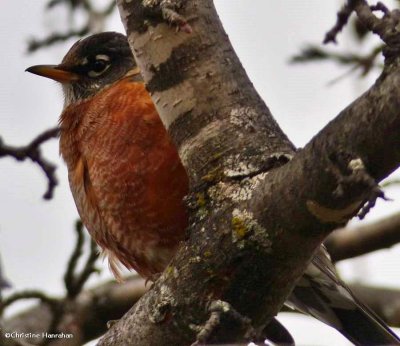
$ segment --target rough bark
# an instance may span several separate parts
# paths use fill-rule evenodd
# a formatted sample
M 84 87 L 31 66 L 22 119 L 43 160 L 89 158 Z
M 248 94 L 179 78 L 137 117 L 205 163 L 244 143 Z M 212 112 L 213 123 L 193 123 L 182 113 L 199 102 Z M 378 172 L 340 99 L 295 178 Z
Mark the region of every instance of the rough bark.
M 191 189 L 188 204 L 191 209 L 191 222 L 187 240 L 170 265 L 148 293 L 117 323 L 106 334 L 98 345 L 188 345 L 195 341 L 220 342 L 242 341 L 255 336 L 277 313 L 323 239 L 333 230 L 354 216 L 366 202 L 370 206 L 381 193 L 375 183 L 390 174 L 400 163 L 400 116 L 400 67 L 398 59 L 392 59 L 373 87 L 345 110 L 298 153 L 279 128 L 267 108 L 253 88 L 238 60 L 219 21 L 211 0 L 186 0 L 180 13 L 189 21 L 193 33 L 176 32 L 156 16 L 171 10 L 178 1 L 119 0 L 118 4 L 131 46 L 164 124 L 175 142 L 190 177 Z M 220 322 L 209 330 L 215 312 L 219 312 Z M 207 331 L 207 340 L 200 339 Z
M 123 284 L 109 283 L 102 284 L 95 288 L 84 292 L 78 297 L 77 302 L 66 309 L 74 312 L 74 325 L 77 338 L 60 340 L 48 343 L 49 346 L 71 346 L 80 345 L 98 337 L 106 331 L 107 322 L 120 317 L 147 291 L 144 285 L 144 280 L 134 277 Z M 353 284 L 351 288 L 359 298 L 378 314 L 385 322 L 394 327 L 400 327 L 400 294 L 398 290 L 365 286 Z M 48 329 L 52 317 L 52 313 L 46 304 L 41 303 L 6 320 L 5 325 L 1 327 L 4 332 L 11 331 L 16 331 L 20 333 L 27 333 L 40 334 Z M 22 346 L 16 340 L 4 338 L 3 332 L 0 338 L 1 346 Z M 34 339 L 20 338 L 19 341 L 25 341 L 35 345 L 43 341 L 42 337 Z M 293 313 L 292 308 L 284 311 Z M 61 332 L 69 332 L 65 328 Z

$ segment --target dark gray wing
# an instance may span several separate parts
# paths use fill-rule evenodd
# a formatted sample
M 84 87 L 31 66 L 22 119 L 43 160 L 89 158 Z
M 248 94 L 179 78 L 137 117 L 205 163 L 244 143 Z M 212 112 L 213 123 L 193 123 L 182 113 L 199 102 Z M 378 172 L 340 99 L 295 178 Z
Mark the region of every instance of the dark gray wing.
M 314 317 L 337 330 L 356 345 L 400 345 L 400 340 L 396 335 L 375 313 L 357 299 L 350 290 L 338 277 L 334 266 L 325 247 L 322 245 L 315 255 L 303 276 L 299 281 L 286 303 L 289 307 Z

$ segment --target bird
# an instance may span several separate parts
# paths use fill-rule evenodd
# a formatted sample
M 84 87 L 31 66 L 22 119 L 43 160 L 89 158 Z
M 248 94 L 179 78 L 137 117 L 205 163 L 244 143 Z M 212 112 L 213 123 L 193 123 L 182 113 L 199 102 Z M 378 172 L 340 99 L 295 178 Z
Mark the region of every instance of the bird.
M 121 264 L 130 270 L 134 270 L 143 277 L 151 280 L 165 269 L 185 236 L 185 231 L 188 225 L 188 213 L 183 201 L 189 190 L 188 176 L 180 160 L 177 150 L 163 125 L 135 62 L 125 35 L 114 32 L 104 32 L 87 37 L 76 42 L 58 65 L 37 65 L 29 67 L 26 71 L 61 82 L 64 96 L 64 106 L 59 120 L 60 128 L 60 153 L 67 165 L 70 188 L 79 214 L 90 234 L 108 258 L 110 268 L 117 280 L 121 280 Z M 339 278 L 325 248 L 321 246 L 287 301 L 287 305 L 316 318 L 336 329 L 356 345 L 399 345 L 399 339 L 382 320 L 356 298 L 350 290 Z M 274 326 L 276 335 L 284 335 L 285 342 L 292 343 L 290 336 L 278 321 Z
M 64 96 L 64 106 L 59 120 L 60 134 L 60 153 L 67 166 L 70 188 L 79 214 L 86 228 L 108 258 L 111 270 L 116 278 L 121 281 L 121 264 L 147 278 L 163 271 L 184 236 L 188 218 L 182 198 L 188 191 L 188 179 L 175 147 L 167 134 L 139 72 L 125 36 L 114 32 L 105 32 L 79 41 L 72 46 L 59 65 L 42 65 L 29 67 L 27 71 L 61 82 Z

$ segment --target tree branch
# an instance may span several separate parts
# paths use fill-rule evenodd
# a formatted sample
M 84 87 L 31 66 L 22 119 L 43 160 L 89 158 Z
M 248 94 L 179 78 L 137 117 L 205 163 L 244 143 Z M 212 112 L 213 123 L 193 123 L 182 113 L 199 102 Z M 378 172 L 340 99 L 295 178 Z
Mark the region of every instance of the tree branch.
M 58 183 L 58 181 L 55 174 L 56 166 L 45 159 L 42 155 L 40 148 L 42 144 L 52 138 L 57 138 L 59 133 L 58 126 L 45 131 L 36 137 L 31 143 L 26 146 L 18 147 L 9 146 L 3 143 L 0 137 L 0 158 L 2 157 L 9 156 L 14 158 L 18 161 L 23 161 L 28 158 L 33 162 L 39 165 L 39 166 L 43 171 L 47 178 L 48 182 L 48 187 L 46 192 L 43 196 L 44 199 L 51 199 L 53 196 L 54 189 Z
M 62 317 L 57 326 L 57 333 L 73 334 L 73 338 L 69 339 L 55 340 L 48 339 L 47 346 L 80 346 L 89 341 L 98 337 L 107 330 L 107 322 L 121 317 L 144 293 L 147 290 L 144 284 L 144 280 L 138 277 L 132 277 L 123 284 L 119 284 L 114 281 L 104 283 L 92 289 L 83 291 L 73 300 L 62 298 L 54 299 L 55 305 L 61 305 L 66 313 Z M 5 320 L 2 330 L 2 335 L 6 332 L 30 333 L 42 335 L 42 333 L 49 330 L 53 319 L 53 313 L 46 301 Z M 45 341 L 41 336 L 40 338 L 25 338 L 21 340 L 27 342 L 37 345 Z
M 14 294 L 13 294 L 2 301 L 0 305 L 0 315 L 2 315 L 5 308 L 17 301 L 27 299 L 38 299 L 42 301 L 44 303 L 50 306 L 54 305 L 57 301 L 55 299 L 48 296 L 42 292 L 41 291 L 33 290 L 30 290 L 26 291 L 18 292 Z
M 79 9 L 83 9 L 87 17 L 86 23 L 78 29 L 72 28 L 63 33 L 52 33 L 48 36 L 42 39 L 37 39 L 33 38 L 28 41 L 28 52 L 31 53 L 45 47 L 48 47 L 56 43 L 62 42 L 74 37 L 81 37 L 91 33 L 101 31 L 99 29 L 106 18 L 112 13 L 115 8 L 115 1 L 113 0 L 102 10 L 96 10 L 89 0 L 51 0 L 47 5 L 47 9 L 51 9 L 56 6 L 61 4 L 65 4 L 69 6 L 72 14 L 73 14 Z
M 9 281 L 6 278 L 4 274 L 3 265 L 2 267 L 1 256 L 0 259 L 0 305 L 2 301 L 2 292 L 3 290 L 11 287 L 11 285 Z
M 354 10 L 354 5 L 350 0 L 348 3 L 343 6 L 341 10 L 337 13 L 337 20 L 334 26 L 331 30 L 329 30 L 324 39 L 323 43 L 327 44 L 328 43 L 332 42 L 333 43 L 337 43 L 336 41 L 336 37 L 338 34 L 346 25 L 350 17 L 350 16 Z
M 84 338 L 79 340 L 76 336 L 72 341 L 65 341 L 62 344 L 58 343 L 57 346 L 67 346 L 80 345 L 96 338 L 107 331 L 106 322 L 120 318 L 147 290 L 142 279 L 136 276 L 130 278 L 123 284 L 119 284 L 113 281 L 101 284 L 93 289 L 82 291 L 78 297 L 76 306 L 72 306 L 71 303 L 63 302 L 70 306 L 64 308 L 69 311 L 73 311 L 74 316 L 70 318 L 75 322 L 75 327 L 78 332 L 76 333 Z M 371 287 L 354 284 L 350 286 L 353 292 L 388 324 L 394 327 L 400 327 L 400 304 L 396 303 L 400 301 L 400 292 L 395 290 Z M 46 303 L 42 303 L 29 309 L 10 318 L 5 322 L 6 328 L 1 330 L 29 333 L 41 333 L 47 329 L 52 317 L 51 311 Z M 69 330 L 64 329 L 58 332 L 69 332 Z M 58 302 L 60 303 L 64 300 L 59 298 Z M 294 312 L 292 309 L 286 312 Z
M 43 318 L 33 325 L 29 320 L 32 318 L 30 312 L 27 313 L 27 320 L 24 316 L 21 321 L 21 326 L 13 325 L 7 330 L 8 322 L 1 328 L 11 333 L 11 337 L 4 341 L 5 333 L 0 333 L 0 342 L 3 346 L 7 340 L 7 346 L 13 338 L 15 343 L 34 342 L 35 345 L 47 346 L 48 345 L 61 345 L 58 342 L 52 343 L 59 338 L 46 337 L 46 333 L 50 334 L 63 333 L 73 336 L 74 338 L 66 338 L 62 345 L 81 345 L 81 341 L 85 338 L 83 332 L 87 332 L 84 325 L 80 325 L 82 316 L 75 316 L 76 309 L 89 309 L 88 302 L 84 300 L 84 304 L 80 301 L 81 293 L 84 285 L 92 273 L 96 272 L 95 263 L 98 256 L 97 245 L 92 241 L 90 241 L 90 251 L 87 259 L 81 272 L 77 272 L 77 264 L 83 253 L 84 238 L 83 225 L 79 219 L 76 223 L 77 240 L 75 248 L 71 255 L 64 278 L 67 294 L 63 299 L 56 299 L 48 296 L 43 292 L 35 290 L 31 290 L 15 293 L 0 302 L 0 317 L 5 308 L 17 301 L 24 299 L 38 299 L 43 303 L 33 309 L 34 313 L 40 313 Z M 33 328 L 34 332 L 31 330 L 24 338 L 20 337 L 14 337 L 12 332 L 16 332 L 21 333 L 21 328 L 26 334 L 25 329 Z M 79 323 L 70 319 L 80 317 Z M 98 301 L 93 301 L 95 307 Z M 44 305 L 46 305 L 46 309 L 43 311 Z M 33 333 L 35 336 L 30 337 Z
M 76 223 L 75 229 L 77 233 L 77 239 L 76 246 L 72 254 L 68 263 L 67 270 L 64 276 L 64 280 L 67 291 L 67 298 L 72 299 L 78 295 L 81 291 L 88 278 L 94 273 L 99 271 L 95 268 L 95 263 L 98 257 L 98 249 L 96 244 L 93 239 L 90 239 L 90 250 L 89 255 L 83 269 L 80 273 L 77 273 L 77 269 L 78 261 L 82 256 L 84 241 L 84 237 L 83 225 L 80 219 Z
M 325 242 L 325 243 L 333 261 L 336 262 L 342 260 L 351 258 L 393 246 L 400 242 L 400 213 L 397 213 L 391 216 L 373 223 L 359 226 L 353 229 L 341 229 L 331 234 Z
M 398 35 L 397 30 L 390 30 L 398 24 L 400 18 L 400 14 L 399 10 L 390 11 L 382 2 L 379 2 L 375 5 L 370 6 L 366 0 L 348 0 L 347 2 L 337 14 L 337 21 L 334 26 L 326 35 L 323 43 L 329 43 L 331 42 L 336 43 L 336 37 L 347 23 L 351 14 L 354 12 L 356 13 L 360 22 L 363 26 L 376 34 L 389 46 L 397 46 L 396 40 Z M 378 18 L 373 14 L 377 11 L 383 13 L 383 18 Z
M 361 55 L 357 53 L 334 53 L 314 45 L 307 45 L 299 54 L 292 57 L 290 63 L 299 63 L 319 61 L 332 61 L 344 66 L 350 66 L 352 72 L 360 69 L 362 77 L 366 76 L 373 68 L 382 68 L 381 64 L 377 62 L 377 59 L 380 55 L 382 51 L 382 45 L 378 45 L 367 54 Z M 348 72 L 345 76 L 349 76 Z
M 162 344 L 185 345 L 193 343 L 199 335 L 198 331 L 212 319 L 213 329 L 207 332 L 207 342 L 239 342 L 245 340 L 250 330 L 239 318 L 229 318 L 233 311 L 251 320 L 251 329 L 261 331 L 277 313 L 323 239 L 338 226 L 343 225 L 361 209 L 367 211 L 383 193 L 376 184 L 400 165 L 400 82 L 400 62 L 395 59 L 387 61 L 382 75 L 371 89 L 347 108 L 312 140 L 302 151 L 296 153 L 253 88 L 238 60 L 221 26 L 211 0 L 186 1 L 170 0 L 151 1 L 151 17 L 147 1 L 134 0 L 127 2 L 119 0 L 118 6 L 128 34 L 128 39 L 163 122 L 175 143 L 190 178 L 191 194 L 187 199 L 191 212 L 189 236 L 170 265 L 148 293 L 117 323 L 108 331 L 99 344 L 116 346 L 130 344 L 158 345 Z M 190 24 L 193 34 L 173 31 L 153 9 L 158 3 L 160 11 L 165 2 Z M 215 319 L 215 302 L 228 302 L 226 318 Z
M 36 51 L 45 47 L 49 47 L 57 43 L 62 42 L 74 37 L 81 37 L 87 35 L 90 31 L 89 25 L 86 25 L 81 28 L 77 29 L 71 29 L 63 33 L 53 33 L 46 37 L 42 39 L 37 39 L 33 38 L 28 41 L 28 47 L 27 49 L 28 53 L 32 53 Z

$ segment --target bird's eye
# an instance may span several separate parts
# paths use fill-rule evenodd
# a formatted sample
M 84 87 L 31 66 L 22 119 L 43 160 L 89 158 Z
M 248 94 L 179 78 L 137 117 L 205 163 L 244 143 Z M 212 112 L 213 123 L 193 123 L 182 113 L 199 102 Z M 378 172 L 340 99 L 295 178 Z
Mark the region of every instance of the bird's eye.
M 96 55 L 96 60 L 92 63 L 91 70 L 87 74 L 91 77 L 97 77 L 104 73 L 109 67 L 110 65 L 110 60 L 108 56 L 104 55 L 98 55 L 97 57 Z

